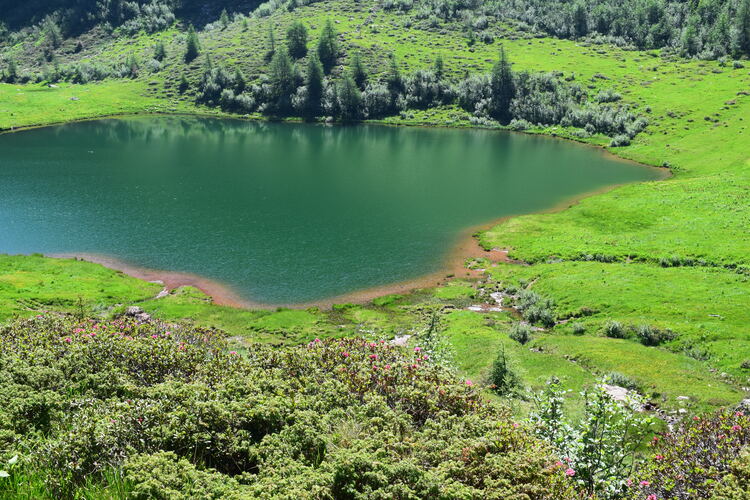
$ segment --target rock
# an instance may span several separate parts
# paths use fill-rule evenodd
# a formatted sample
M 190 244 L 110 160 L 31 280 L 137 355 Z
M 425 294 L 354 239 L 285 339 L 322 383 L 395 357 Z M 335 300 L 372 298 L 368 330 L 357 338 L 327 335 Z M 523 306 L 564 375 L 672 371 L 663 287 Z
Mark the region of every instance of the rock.
M 687 396 L 678 396 L 676 399 L 679 401 L 683 401 L 691 399 Z
M 125 315 L 134 317 L 144 312 L 140 307 L 136 306 L 131 306 L 126 309 L 126 311 Z
M 629 393 L 629 390 L 623 387 L 613 385 L 603 384 L 601 385 L 607 393 L 616 401 L 626 401 Z
M 71 97 L 70 100 L 73 101 L 79 101 L 79 98 L 77 97 Z
M 398 346 L 406 346 L 408 342 L 411 337 L 411 335 L 405 335 L 401 336 L 397 336 L 392 340 L 390 342 L 391 345 Z
M 158 299 L 160 299 L 168 296 L 169 294 L 169 290 L 166 288 L 163 289 L 163 290 L 159 292 L 155 298 Z

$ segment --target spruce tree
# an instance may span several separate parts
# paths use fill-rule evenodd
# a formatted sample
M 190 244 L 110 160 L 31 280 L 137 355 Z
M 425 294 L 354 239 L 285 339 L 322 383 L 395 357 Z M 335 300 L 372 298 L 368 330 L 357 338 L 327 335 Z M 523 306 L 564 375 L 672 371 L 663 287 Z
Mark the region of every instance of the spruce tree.
M 296 59 L 304 57 L 307 53 L 307 49 L 308 33 L 306 28 L 303 23 L 296 21 L 289 28 L 287 32 L 287 47 L 290 56 Z
M 199 55 L 200 51 L 200 46 L 199 42 L 198 37 L 192 24 L 189 27 L 187 35 L 186 44 L 185 61 L 189 63 L 195 59 Z
M 490 110 L 491 116 L 502 123 L 506 123 L 510 121 L 510 105 L 515 95 L 516 90 L 512 70 L 503 48 L 501 46 L 500 59 L 493 67 L 491 77 L 491 93 Z
M 17 66 L 15 60 L 11 58 L 8 62 L 7 70 L 5 76 L 5 81 L 8 83 L 13 83 L 17 80 L 18 74 Z
M 230 22 L 230 19 L 228 13 L 226 9 L 223 9 L 220 16 L 219 21 L 223 29 L 225 29 L 229 26 Z
M 742 0 L 739 7 L 736 18 L 736 37 L 735 46 L 738 57 L 743 54 L 750 56 L 750 0 Z
M 439 81 L 443 79 L 444 75 L 444 63 L 442 57 L 438 55 L 434 63 L 434 65 L 433 70 L 436 76 L 436 77 Z
M 269 48 L 266 54 L 266 59 L 271 61 L 276 52 L 276 43 L 274 29 L 273 25 L 269 24 L 267 35 L 268 46 Z
M 337 36 L 332 23 L 329 18 L 321 31 L 317 49 L 319 59 L 326 73 L 330 72 L 335 64 L 338 57 L 339 51 Z
M 246 87 L 246 80 L 243 74 L 238 67 L 235 72 L 234 78 L 235 92 L 238 95 L 245 91 Z
M 270 80 L 273 112 L 280 114 L 285 114 L 291 109 L 291 96 L 295 92 L 296 82 L 294 66 L 286 50 L 282 48 L 276 51 L 271 62 L 270 75 Z
M 358 88 L 361 90 L 364 90 L 367 84 L 368 76 L 361 60 L 360 54 L 357 52 L 355 52 L 352 58 L 351 65 L 351 75 Z
M 154 52 L 153 56 L 155 60 L 162 61 L 166 56 L 166 50 L 164 45 L 162 41 L 158 41 L 154 47 Z
M 391 54 L 389 68 L 386 78 L 386 85 L 394 101 L 398 95 L 403 92 L 404 84 L 395 55 Z
M 351 75 L 346 75 L 337 87 L 337 96 L 339 107 L 341 120 L 345 122 L 356 121 L 361 117 L 362 97 L 356 83 Z
M 320 115 L 321 109 L 321 103 L 323 95 L 324 83 L 324 71 L 316 53 L 311 53 L 308 59 L 305 84 L 307 89 L 307 93 L 304 113 L 307 118 L 313 118 Z

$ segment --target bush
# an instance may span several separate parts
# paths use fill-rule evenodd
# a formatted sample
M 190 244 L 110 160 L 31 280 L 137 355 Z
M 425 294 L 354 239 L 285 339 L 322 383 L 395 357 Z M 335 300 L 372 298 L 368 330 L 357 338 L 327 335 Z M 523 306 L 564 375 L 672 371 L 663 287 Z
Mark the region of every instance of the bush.
M 582 323 L 578 322 L 572 324 L 572 331 L 574 335 L 583 335 L 586 331 L 586 327 Z
M 676 498 L 683 499 L 702 498 L 741 499 L 746 497 L 731 495 L 741 492 L 746 494 L 749 481 L 747 454 L 742 452 L 750 443 L 750 418 L 740 411 L 722 411 L 706 416 L 693 418 L 683 423 L 673 431 L 667 432 L 653 439 L 648 454 L 648 460 L 635 469 L 636 475 L 631 482 L 632 486 L 629 492 L 631 498 L 645 498 L 653 494 L 658 498 Z
M 603 332 L 606 337 L 619 339 L 623 339 L 628 337 L 628 333 L 625 327 L 620 323 L 616 321 L 609 321 L 604 325 Z
M 516 371 L 512 366 L 505 353 L 504 347 L 501 349 L 493 363 L 490 372 L 489 381 L 493 391 L 502 396 L 506 396 L 512 394 L 520 385 L 520 379 Z
M 661 344 L 676 339 L 676 334 L 669 330 L 663 330 L 647 325 L 640 325 L 636 327 L 635 332 L 636 336 L 643 345 L 650 346 L 657 346 Z
M 532 331 L 530 326 L 520 323 L 516 323 L 512 326 L 510 334 L 510 338 L 523 345 L 531 341 L 532 337 Z
M 550 468 L 553 462 L 544 444 L 513 426 L 509 409 L 486 401 L 471 381 L 458 380 L 453 372 L 432 363 L 422 350 L 407 351 L 387 344 L 356 339 L 317 340 L 303 346 L 278 348 L 250 344 L 242 355 L 228 350 L 224 335 L 218 331 L 120 318 L 105 322 L 52 315 L 21 321 L 0 329 L 0 447 L 12 441 L 14 448 L 29 450 L 23 464 L 14 467 L 13 474 L 39 471 L 40 491 L 49 491 L 52 498 L 81 498 L 81 486 L 97 482 L 102 474 L 122 467 L 135 498 L 219 498 L 239 492 L 245 498 L 307 497 L 312 490 L 322 497 L 356 497 L 391 498 L 403 495 L 413 498 L 457 497 L 516 498 L 532 491 L 540 497 L 563 498 L 557 485 L 562 475 Z M 404 448 L 405 439 L 420 446 Z
M 618 134 L 611 140 L 609 146 L 612 147 L 622 147 L 629 146 L 631 142 L 630 136 L 623 134 Z
M 639 384 L 635 381 L 629 377 L 621 373 L 617 372 L 611 372 L 603 378 L 608 384 L 617 386 L 625 388 L 631 390 L 639 390 Z

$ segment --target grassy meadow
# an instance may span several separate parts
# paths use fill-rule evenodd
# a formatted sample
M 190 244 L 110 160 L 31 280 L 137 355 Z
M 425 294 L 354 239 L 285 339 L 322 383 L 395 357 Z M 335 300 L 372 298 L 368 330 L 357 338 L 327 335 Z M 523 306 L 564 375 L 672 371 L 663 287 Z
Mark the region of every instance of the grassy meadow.
M 639 389 L 665 409 L 687 408 L 696 411 L 731 405 L 745 397 L 750 373 L 750 272 L 750 72 L 717 62 L 664 57 L 658 53 L 521 35 L 508 26 L 496 26 L 494 43 L 468 46 L 455 25 L 429 31 L 417 25 L 406 31 L 396 13 L 373 9 L 365 2 L 332 0 L 249 20 L 199 34 L 203 55 L 189 65 L 182 64 L 183 36 L 176 30 L 91 44 L 71 60 L 92 61 L 123 58 L 132 52 L 145 60 L 158 39 L 164 42 L 168 53 L 162 72 L 129 80 L 108 80 L 84 85 L 62 84 L 58 86 L 0 84 L 0 130 L 130 113 L 222 113 L 195 105 L 193 99 L 176 91 L 181 76 L 196 84 L 207 53 L 214 61 L 241 68 L 251 82 L 266 68 L 265 48 L 270 25 L 280 41 L 292 20 L 300 20 L 310 28 L 310 47 L 327 18 L 333 19 L 346 55 L 359 51 L 372 77 L 386 69 L 388 54 L 395 53 L 404 72 L 431 66 L 439 54 L 450 76 L 490 69 L 502 43 L 516 71 L 558 71 L 593 92 L 615 90 L 649 119 L 650 126 L 628 146 L 609 149 L 624 159 L 671 169 L 667 180 L 624 186 L 584 199 L 561 211 L 511 218 L 479 234 L 483 247 L 510 249 L 510 256 L 531 265 L 492 264 L 488 267 L 486 280 L 528 288 L 555 301 L 559 325 L 535 333 L 531 343 L 522 346 L 507 336 L 515 317 L 511 312 L 474 313 L 465 308 L 480 301 L 475 281 L 463 281 L 365 304 L 336 306 L 331 309 L 252 311 L 216 306 L 198 290 L 184 287 L 159 300 L 154 298 L 161 288 L 91 264 L 32 256 L 0 257 L 0 321 L 50 310 L 74 310 L 81 307 L 108 315 L 134 304 L 168 322 L 182 319 L 227 330 L 237 344 L 254 340 L 276 345 L 305 343 L 315 338 L 360 335 L 377 339 L 409 334 L 417 344 L 425 327 L 425 311 L 440 311 L 442 333 L 450 345 L 454 363 L 464 375 L 482 381 L 501 347 L 515 366 L 526 388 L 539 389 L 552 374 L 561 378 L 576 402 L 580 391 L 604 375 L 619 373 L 635 381 Z M 400 125 L 470 126 L 468 113 L 453 106 L 405 113 L 382 121 Z M 632 339 L 607 339 L 601 331 L 608 320 L 631 326 L 645 325 L 674 331 L 676 338 L 658 347 L 647 347 Z M 529 132 L 574 139 L 571 130 L 551 126 Z M 609 141 L 597 135 L 582 141 L 603 147 Z M 583 325 L 584 333 L 573 334 L 572 323 Z

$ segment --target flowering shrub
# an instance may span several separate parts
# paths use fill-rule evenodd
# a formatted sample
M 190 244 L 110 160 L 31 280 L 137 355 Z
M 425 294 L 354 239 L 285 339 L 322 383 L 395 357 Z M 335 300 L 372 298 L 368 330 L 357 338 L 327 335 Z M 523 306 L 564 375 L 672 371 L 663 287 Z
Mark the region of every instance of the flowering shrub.
M 512 421 L 509 410 L 483 400 L 474 384 L 456 377 L 453 372 L 427 362 L 423 351 L 356 339 L 318 340 L 292 349 L 255 345 L 240 354 L 228 350 L 222 333 L 188 326 L 142 323 L 126 318 L 105 322 L 46 315 L 0 328 L 0 457 L 23 450 L 26 476 L 40 478 L 32 497 L 64 498 L 81 497 L 81 488 L 109 477 L 108 471 L 118 470 L 134 498 L 303 498 L 568 498 L 571 484 L 555 466 L 547 447 Z M 30 497 L 25 482 L 0 480 L 0 497 Z
M 725 411 L 703 417 L 694 417 L 676 430 L 654 438 L 650 447 L 649 459 L 638 476 L 631 481 L 633 498 L 644 498 L 652 494 L 659 500 L 677 499 L 711 498 L 716 487 L 717 498 L 738 499 L 749 498 L 741 494 L 750 483 L 750 471 L 748 456 L 740 457 L 741 451 L 750 444 L 750 418 L 741 411 Z
M 641 406 L 640 400 L 631 394 L 623 401 L 614 400 L 601 384 L 590 392 L 584 392 L 584 415 L 575 426 L 564 417 L 564 393 L 557 379 L 552 379 L 542 393 L 536 397 L 536 410 L 530 418 L 536 434 L 554 445 L 562 459 L 557 465 L 583 493 L 601 498 L 620 498 L 627 487 L 627 481 L 637 464 L 637 453 L 651 429 L 653 419 L 638 412 Z

